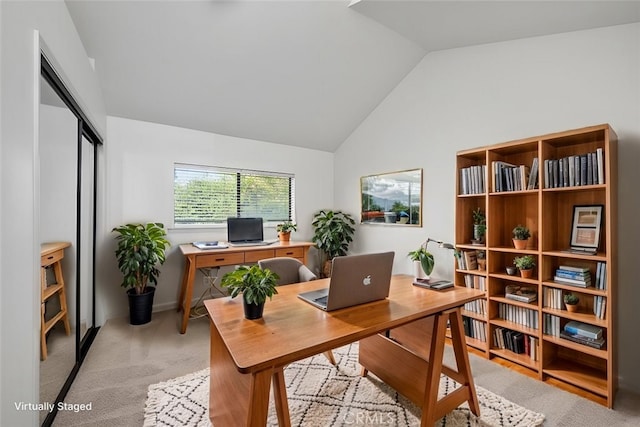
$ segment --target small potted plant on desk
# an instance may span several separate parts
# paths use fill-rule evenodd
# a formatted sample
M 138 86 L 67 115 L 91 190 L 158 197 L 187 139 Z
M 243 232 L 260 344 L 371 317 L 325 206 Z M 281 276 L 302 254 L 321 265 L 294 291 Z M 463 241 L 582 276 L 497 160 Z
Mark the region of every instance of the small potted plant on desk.
M 530 231 L 526 226 L 518 225 L 512 230 L 514 247 L 519 250 L 526 249 L 528 239 L 531 237 Z
M 533 274 L 533 268 L 536 266 L 535 259 L 532 255 L 525 255 L 521 257 L 514 257 L 514 264 L 520 271 L 521 277 L 526 278 L 531 278 Z
M 145 224 L 128 224 L 117 227 L 111 231 L 118 233 L 117 239 L 117 248 L 115 252 L 119 268 L 123 275 L 122 287 L 128 288 L 127 292 L 129 299 L 130 323 L 134 325 L 146 324 L 151 321 L 151 317 L 155 290 L 150 284 L 157 285 L 157 279 L 160 273 L 157 267 L 165 262 L 165 251 L 170 245 L 169 241 L 165 238 L 166 234 L 162 223 L 149 223 Z
M 564 301 L 567 311 L 572 312 L 576 312 L 578 308 L 579 298 L 579 297 L 572 293 L 568 293 L 564 295 Z
M 423 243 L 419 248 L 408 253 L 409 258 L 414 262 L 415 278 L 418 279 L 429 279 L 430 274 L 433 270 L 435 264 L 433 255 L 426 250 L 426 245 Z
M 268 269 L 262 269 L 256 264 L 251 266 L 241 266 L 234 270 L 224 275 L 221 281 L 221 286 L 229 288 L 231 297 L 234 298 L 242 292 L 245 319 L 253 320 L 262 318 L 265 303 L 267 298 L 271 299 L 273 295 L 278 293 L 276 287 L 279 277 L 277 274 Z
M 291 232 L 296 231 L 298 227 L 293 222 L 289 221 L 284 222 L 277 225 L 276 229 L 278 233 L 279 240 L 282 242 L 289 242 L 290 240 Z

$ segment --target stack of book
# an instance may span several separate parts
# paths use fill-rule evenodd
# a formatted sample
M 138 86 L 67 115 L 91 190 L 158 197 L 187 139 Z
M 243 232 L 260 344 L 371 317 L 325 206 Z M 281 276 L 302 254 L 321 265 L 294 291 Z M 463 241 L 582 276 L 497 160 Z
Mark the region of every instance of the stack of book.
M 537 287 L 518 285 L 507 285 L 505 288 L 505 298 L 521 302 L 529 303 L 537 300 Z
M 561 266 L 555 271 L 554 281 L 560 283 L 585 288 L 591 286 L 591 275 L 589 269 L 585 267 Z
M 477 251 L 473 250 L 465 250 L 456 253 L 456 257 L 458 262 L 458 268 L 462 270 L 478 270 L 477 259 Z
M 486 333 L 485 331 L 486 323 L 466 316 L 462 316 L 465 335 L 483 342 L 486 342 Z
M 596 317 L 600 319 L 604 319 L 605 318 L 606 306 L 606 297 L 597 295 L 595 296 L 594 297 L 594 303 L 593 310 Z
M 560 337 L 575 342 L 595 348 L 601 349 L 605 345 L 605 340 L 603 337 L 603 329 L 596 326 L 576 321 L 571 321 L 564 325 L 564 330 L 560 332 Z
M 580 155 L 574 155 L 565 157 L 558 159 L 548 159 L 544 161 L 544 166 L 545 188 L 552 188 L 578 186 L 604 184 L 603 161 L 603 148 L 597 148 L 596 151 Z
M 471 194 L 481 194 L 486 192 L 485 176 L 486 176 L 486 165 L 477 165 L 460 169 L 460 194 L 464 195 Z
M 598 289 L 606 290 L 606 263 L 604 262 L 598 262 L 597 264 L 595 280 L 595 287 Z
M 516 331 L 501 327 L 497 327 L 494 332 L 493 336 L 494 346 L 500 349 L 506 349 L 518 354 L 526 354 L 533 360 L 537 360 L 538 356 L 538 338 Z
M 498 314 L 500 318 L 510 322 L 516 323 L 529 328 L 538 329 L 538 312 L 535 310 L 529 309 L 522 307 L 504 303 L 498 303 Z
M 535 158 L 531 167 L 524 165 L 517 165 L 501 161 L 492 161 L 492 168 L 493 172 L 492 177 L 492 186 L 494 192 L 519 191 L 530 190 L 536 188 L 537 184 L 536 178 L 537 176 L 537 158 Z

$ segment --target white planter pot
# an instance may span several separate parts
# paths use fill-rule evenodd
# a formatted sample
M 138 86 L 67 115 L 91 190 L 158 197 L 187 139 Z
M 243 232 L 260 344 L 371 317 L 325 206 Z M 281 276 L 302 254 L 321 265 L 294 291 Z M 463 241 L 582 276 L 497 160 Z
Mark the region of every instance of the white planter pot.
M 421 261 L 413 261 L 414 265 L 414 275 L 416 278 L 423 279 L 429 279 L 429 276 L 426 275 L 424 271 L 420 262 Z

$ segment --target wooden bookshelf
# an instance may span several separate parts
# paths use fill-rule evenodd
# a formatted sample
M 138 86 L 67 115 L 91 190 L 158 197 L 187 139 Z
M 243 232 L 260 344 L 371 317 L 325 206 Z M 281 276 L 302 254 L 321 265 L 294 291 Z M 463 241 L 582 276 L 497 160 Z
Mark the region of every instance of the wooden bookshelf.
M 508 361 L 508 365 L 530 372 L 531 376 L 562 388 L 594 395 L 594 399 L 612 409 L 617 388 L 616 343 L 616 327 L 615 323 L 617 272 L 616 260 L 617 238 L 617 136 L 608 124 L 603 124 L 461 151 L 457 153 L 456 208 L 456 247 L 458 251 L 485 250 L 486 271 L 456 269 L 455 286 L 468 286 L 468 275 L 484 277 L 487 315 L 483 316 L 472 312 L 463 313 L 485 326 L 486 342 L 467 336 L 467 343 L 483 356 L 496 361 Z M 574 205 L 603 205 L 603 213 L 598 250 L 596 255 L 569 253 Z M 602 328 L 605 345 L 598 349 L 570 341 L 555 335 L 548 330 L 550 316 L 555 316 L 556 328 L 561 330 L 567 322 L 575 320 Z M 494 341 L 494 332 L 502 327 L 537 339 L 536 358 L 498 347 Z M 583 288 L 553 281 L 555 273 L 560 265 L 588 268 L 592 283 L 590 287 Z M 532 279 L 506 274 L 506 266 L 512 266 L 515 256 L 532 255 L 537 263 Z M 530 309 L 537 318 L 538 329 L 523 325 L 517 321 L 501 318 L 499 309 L 506 304 L 517 310 Z M 528 304 L 505 298 L 505 286 L 515 284 L 537 287 L 538 299 Z M 553 307 L 547 302 L 548 292 L 562 295 L 571 292 L 580 297 L 578 312 L 570 313 L 563 307 Z M 472 211 L 481 208 L 486 216 L 486 233 L 484 246 L 472 245 L 473 231 Z M 520 223 L 532 231 L 526 249 L 516 250 L 511 242 L 513 228 Z M 591 178 L 575 175 L 577 170 L 567 171 L 586 157 L 592 163 L 589 167 Z M 607 268 L 603 289 L 594 286 L 599 263 Z M 538 161 L 536 186 L 529 185 L 527 174 L 533 168 L 534 158 Z M 596 299 L 605 298 L 603 318 L 596 316 Z M 462 182 L 471 175 L 484 183 Z M 508 183 L 504 173 L 510 174 Z M 545 174 L 545 164 L 550 166 Z M 560 174 L 559 164 L 564 165 Z

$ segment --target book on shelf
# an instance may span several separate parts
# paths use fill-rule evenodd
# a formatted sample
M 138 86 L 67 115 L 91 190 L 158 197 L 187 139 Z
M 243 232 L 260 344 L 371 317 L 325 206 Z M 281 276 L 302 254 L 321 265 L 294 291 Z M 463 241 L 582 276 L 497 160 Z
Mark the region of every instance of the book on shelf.
M 543 163 L 545 182 L 545 188 L 557 188 L 600 184 L 604 184 L 604 166 L 603 151 L 601 147 L 595 150 L 597 151 L 576 155 L 572 155 L 556 159 L 545 159 Z
M 571 279 L 555 275 L 554 277 L 554 281 L 558 283 L 584 288 L 589 287 L 591 284 L 590 278 L 589 280 L 583 280 Z
M 601 338 L 595 339 L 586 337 L 579 334 L 570 333 L 566 331 L 560 331 L 560 337 L 577 343 L 589 346 L 595 348 L 600 349 L 604 346 L 605 342 L 605 338 Z
M 585 267 L 580 267 L 564 265 L 560 265 L 557 270 L 562 270 L 567 271 L 581 273 L 587 273 L 590 271 L 589 268 Z
M 599 327 L 589 324 L 577 321 L 571 321 L 564 325 L 564 331 L 569 333 L 576 334 L 589 338 L 596 339 L 601 338 L 603 333 L 603 328 Z
M 507 285 L 505 288 L 505 298 L 527 303 L 537 300 L 537 288 L 531 286 L 515 285 Z
M 571 279 L 582 281 L 590 281 L 591 277 L 590 272 L 580 272 L 570 271 L 560 268 L 556 270 L 555 275 L 559 277 Z
M 598 262 L 597 264 L 595 282 L 595 287 L 598 289 L 606 290 L 606 263 L 604 262 Z
M 600 319 L 604 319 L 605 317 L 606 305 L 606 297 L 597 295 L 595 297 L 594 295 L 593 311 L 596 317 Z
M 463 251 L 464 263 L 466 271 L 467 270 L 476 270 L 478 266 L 477 265 L 477 255 L 476 251 L 473 251 L 469 250 L 467 251 Z
M 539 167 L 538 164 L 539 162 L 538 157 L 535 157 L 532 162 L 532 165 L 530 169 L 529 179 L 527 185 L 526 189 L 528 190 L 532 190 L 538 188 L 538 178 L 537 180 Z

